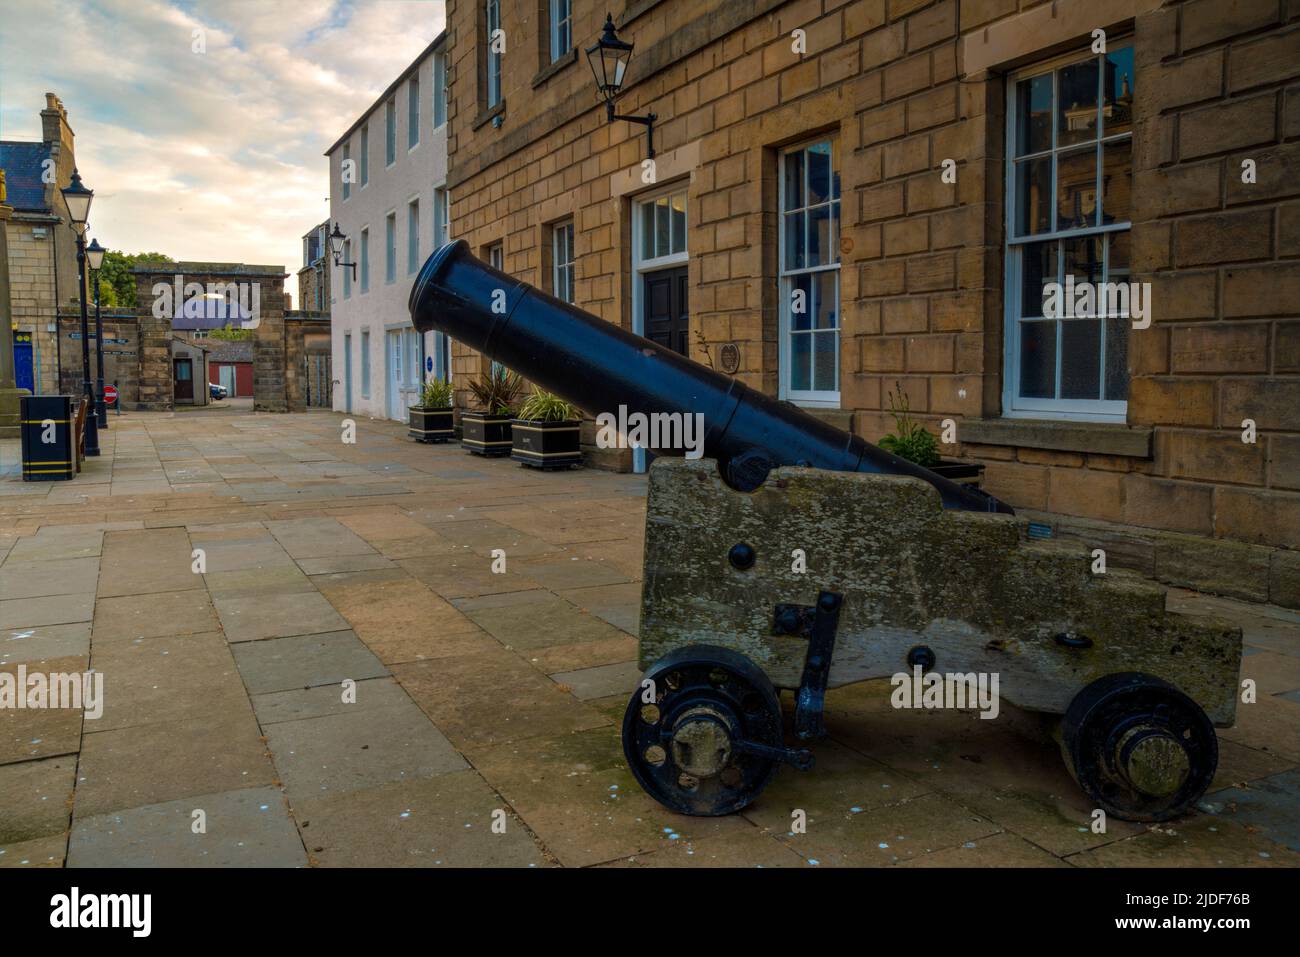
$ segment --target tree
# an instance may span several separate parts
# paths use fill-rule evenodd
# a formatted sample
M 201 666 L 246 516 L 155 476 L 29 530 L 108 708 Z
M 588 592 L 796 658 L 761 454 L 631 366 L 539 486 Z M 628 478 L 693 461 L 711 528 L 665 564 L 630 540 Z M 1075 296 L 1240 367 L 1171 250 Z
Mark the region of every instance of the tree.
M 107 250 L 99 272 L 100 284 L 101 306 L 106 309 L 134 310 L 136 305 L 136 286 L 135 277 L 130 273 L 130 269 L 134 264 L 145 261 L 176 262 L 171 257 L 161 253 L 151 252 L 127 254 L 117 250 Z

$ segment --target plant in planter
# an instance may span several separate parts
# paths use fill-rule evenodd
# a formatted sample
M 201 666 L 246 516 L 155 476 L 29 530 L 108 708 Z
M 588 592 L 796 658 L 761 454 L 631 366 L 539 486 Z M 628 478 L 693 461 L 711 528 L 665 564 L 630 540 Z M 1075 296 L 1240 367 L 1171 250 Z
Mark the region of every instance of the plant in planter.
M 469 381 L 468 387 L 478 408 L 462 413 L 462 446 L 471 453 L 491 457 L 510 455 L 511 449 L 511 422 L 513 418 L 513 407 L 522 386 L 518 375 L 495 363 L 487 377 Z
M 409 423 L 408 434 L 418 442 L 443 443 L 454 436 L 452 399 L 453 391 L 450 383 L 431 377 L 425 380 L 418 404 L 409 408 Z
M 895 421 L 896 432 L 885 435 L 877 443 L 881 448 L 951 480 L 966 484 L 978 486 L 984 468 L 983 464 L 941 459 L 935 436 L 924 426 L 911 418 L 909 399 L 900 384 L 896 382 L 897 398 L 892 391 L 888 393 L 890 411 Z
M 559 397 L 534 386 L 533 392 L 522 405 L 513 423 L 511 457 L 522 464 L 547 470 L 565 468 L 581 464 L 580 439 L 581 417 L 576 407 Z

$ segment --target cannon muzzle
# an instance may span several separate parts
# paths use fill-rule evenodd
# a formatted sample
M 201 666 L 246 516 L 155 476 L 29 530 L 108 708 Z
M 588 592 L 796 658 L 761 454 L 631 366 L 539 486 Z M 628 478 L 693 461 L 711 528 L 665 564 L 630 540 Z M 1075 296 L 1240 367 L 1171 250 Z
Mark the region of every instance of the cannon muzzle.
M 439 248 L 426 262 L 412 288 L 408 305 L 414 326 L 422 332 L 437 329 L 515 371 L 593 415 L 626 413 L 704 415 L 704 455 L 717 459 L 729 484 L 749 491 L 761 484 L 771 467 L 799 464 L 829 470 L 901 474 L 919 478 L 936 487 L 946 508 L 1012 513 L 1010 507 L 974 488 L 961 486 L 722 374 L 527 285 L 476 259 L 463 239 Z

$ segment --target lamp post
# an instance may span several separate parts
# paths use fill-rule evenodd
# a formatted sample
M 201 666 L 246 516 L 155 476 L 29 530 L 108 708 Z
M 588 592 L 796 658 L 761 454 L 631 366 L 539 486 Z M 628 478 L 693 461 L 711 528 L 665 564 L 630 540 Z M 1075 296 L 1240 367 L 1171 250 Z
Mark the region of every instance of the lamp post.
M 78 171 L 74 168 L 70 185 L 61 190 L 68 210 L 70 222 L 77 238 L 77 252 L 83 369 L 83 382 L 84 392 L 92 408 L 94 400 L 90 371 L 88 313 L 86 299 L 86 247 L 84 238 L 93 191 L 84 186 Z M 100 452 L 98 442 L 97 415 L 87 414 L 85 422 L 84 449 L 86 456 L 98 456 Z
M 98 244 L 97 239 L 93 239 L 85 251 L 92 276 L 91 280 L 94 287 L 96 352 L 97 360 L 97 380 L 95 392 L 95 404 L 98 421 L 97 425 L 98 429 L 108 429 L 108 424 L 104 388 L 103 327 L 102 323 L 99 281 L 99 271 L 102 265 L 106 250 Z
M 652 112 L 644 116 L 615 114 L 615 101 L 621 91 L 635 44 L 621 40 L 617 35 L 611 13 L 607 17 L 601 35 L 595 44 L 585 52 L 596 80 L 598 91 L 605 101 L 608 121 L 622 120 L 647 126 L 647 157 L 653 159 L 655 155 L 653 131 L 657 115 Z
M 342 262 L 343 244 L 347 237 L 341 231 L 339 225 L 335 222 L 333 229 L 329 236 L 335 266 L 350 267 L 352 281 L 356 282 L 356 262 Z

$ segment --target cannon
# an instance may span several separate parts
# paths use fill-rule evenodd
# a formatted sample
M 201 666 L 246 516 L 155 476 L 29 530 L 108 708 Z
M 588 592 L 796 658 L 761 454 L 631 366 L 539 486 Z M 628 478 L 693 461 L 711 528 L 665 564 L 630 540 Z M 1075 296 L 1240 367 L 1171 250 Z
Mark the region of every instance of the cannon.
M 825 695 L 830 688 L 871 679 L 890 679 L 894 707 L 981 708 L 981 717 L 997 717 L 1001 704 L 1045 717 L 1069 770 L 1094 807 L 1125 820 L 1158 821 L 1184 814 L 1207 790 L 1218 764 L 1217 728 L 1234 723 L 1242 634 L 1234 625 L 1167 612 L 1164 589 L 1130 572 L 1095 572 L 1093 554 L 1052 542 L 1027 541 L 1011 508 L 974 488 L 960 486 L 641 337 L 530 287 L 472 257 L 463 239 L 441 247 L 426 262 L 412 288 L 408 307 L 417 330 L 441 330 L 598 417 L 624 405 L 629 412 L 704 414 L 703 458 L 659 457 L 649 472 L 639 651 L 643 677 L 625 712 L 621 739 L 630 770 L 646 791 L 667 808 L 693 815 L 730 814 L 755 801 L 783 763 L 805 771 L 815 765 L 809 743 L 825 735 Z M 793 693 L 792 744 L 787 743 L 779 692 Z

